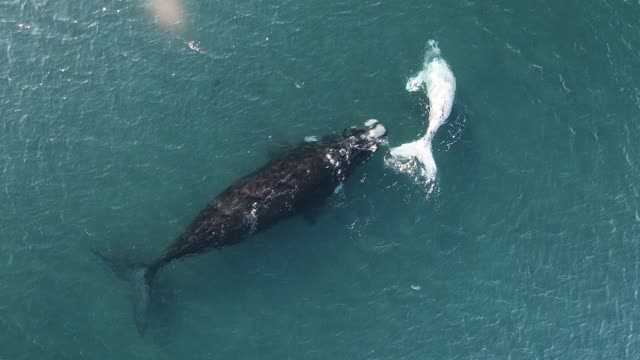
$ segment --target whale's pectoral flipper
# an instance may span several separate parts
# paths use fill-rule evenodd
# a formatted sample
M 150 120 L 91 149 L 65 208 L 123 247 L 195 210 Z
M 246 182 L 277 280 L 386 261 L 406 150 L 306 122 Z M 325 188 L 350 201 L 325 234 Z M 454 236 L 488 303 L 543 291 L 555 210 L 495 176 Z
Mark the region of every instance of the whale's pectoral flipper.
M 146 330 L 148 310 L 150 299 L 150 277 L 147 276 L 148 268 L 145 264 L 132 261 L 126 258 L 120 258 L 104 252 L 96 250 L 92 250 L 94 254 L 104 261 L 119 279 L 126 280 L 129 286 L 130 296 L 133 308 L 134 320 L 138 331 L 142 336 Z

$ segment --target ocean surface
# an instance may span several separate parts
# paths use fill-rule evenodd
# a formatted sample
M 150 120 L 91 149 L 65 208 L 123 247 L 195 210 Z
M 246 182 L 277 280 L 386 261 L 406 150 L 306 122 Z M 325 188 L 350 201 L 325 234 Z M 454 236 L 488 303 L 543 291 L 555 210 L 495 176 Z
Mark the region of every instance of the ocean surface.
M 162 26 L 142 0 L 102 1 L 0 0 L 0 359 L 639 359 L 640 347 L 640 2 L 636 0 L 492 0 L 316 1 L 270 0 L 215 1 L 183 0 L 180 27 Z M 108 249 L 149 260 L 160 254 L 209 200 L 238 178 L 265 163 L 281 148 L 376 118 L 387 126 L 391 146 L 415 140 L 427 129 L 426 95 L 405 91 L 406 80 L 420 70 L 428 40 L 435 39 L 458 82 L 453 114 L 436 134 L 433 151 L 439 169 L 434 192 L 428 193 L 424 186 L 384 165 L 389 148 L 383 148 L 333 196 L 314 224 L 294 217 L 238 246 L 173 263 L 158 274 L 148 332 L 140 337 L 133 324 L 127 286 L 90 252 L 94 249 Z

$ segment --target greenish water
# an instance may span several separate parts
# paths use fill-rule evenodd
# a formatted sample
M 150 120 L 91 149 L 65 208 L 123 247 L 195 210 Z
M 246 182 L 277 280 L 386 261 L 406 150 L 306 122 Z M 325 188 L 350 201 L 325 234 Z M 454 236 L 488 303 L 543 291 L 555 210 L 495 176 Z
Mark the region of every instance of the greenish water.
M 72 2 L 0 0 L 0 359 L 637 359 L 640 355 L 640 221 L 638 183 L 640 176 L 640 3 L 634 1 L 335 1 L 184 1 L 186 19 L 182 31 L 172 33 L 154 24 L 140 1 Z M 161 252 L 210 198 L 239 177 L 265 162 L 274 148 L 376 118 L 386 124 L 392 146 L 416 139 L 425 130 L 424 95 L 404 91 L 406 79 L 420 69 L 426 40 L 435 38 L 458 80 L 457 108 L 466 118 L 445 124 L 436 135 L 434 150 L 439 169 L 437 191 L 426 199 L 424 189 L 384 166 L 384 149 L 350 180 L 313 225 L 294 218 L 238 246 L 173 264 L 160 274 L 149 332 L 140 338 L 133 325 L 126 287 L 89 253 L 92 248 L 112 248 L 149 259 Z

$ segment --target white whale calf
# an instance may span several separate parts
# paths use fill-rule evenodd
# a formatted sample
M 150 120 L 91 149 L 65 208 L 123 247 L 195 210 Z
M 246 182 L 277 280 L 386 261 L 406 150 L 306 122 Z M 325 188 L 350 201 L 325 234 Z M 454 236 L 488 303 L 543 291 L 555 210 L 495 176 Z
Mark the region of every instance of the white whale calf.
M 407 91 L 413 92 L 425 87 L 429 103 L 429 123 L 426 133 L 419 139 L 413 142 L 407 143 L 391 149 L 390 156 L 386 160 L 387 164 L 402 172 L 407 172 L 423 178 L 428 185 L 433 185 L 437 172 L 437 168 L 432 151 L 432 141 L 438 128 L 443 124 L 450 115 L 456 90 L 456 80 L 449 66 L 440 55 L 440 51 L 435 41 L 429 40 L 422 71 L 408 81 L 406 87 Z

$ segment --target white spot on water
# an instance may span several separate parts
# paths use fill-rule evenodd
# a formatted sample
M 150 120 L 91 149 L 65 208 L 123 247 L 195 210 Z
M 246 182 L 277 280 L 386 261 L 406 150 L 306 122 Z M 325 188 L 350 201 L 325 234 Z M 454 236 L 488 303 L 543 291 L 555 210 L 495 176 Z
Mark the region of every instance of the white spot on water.
M 539 65 L 535 64 L 531 63 L 533 64 L 530 64 L 530 66 L 538 70 L 542 73 L 543 73 L 543 67 Z
M 566 93 L 570 93 L 572 91 L 566 85 L 565 79 L 563 78 L 562 74 L 559 74 L 559 78 L 563 88 L 564 89 Z
M 200 51 L 199 43 L 193 40 L 192 40 L 188 42 L 188 47 L 192 50 L 197 52 L 201 52 Z

